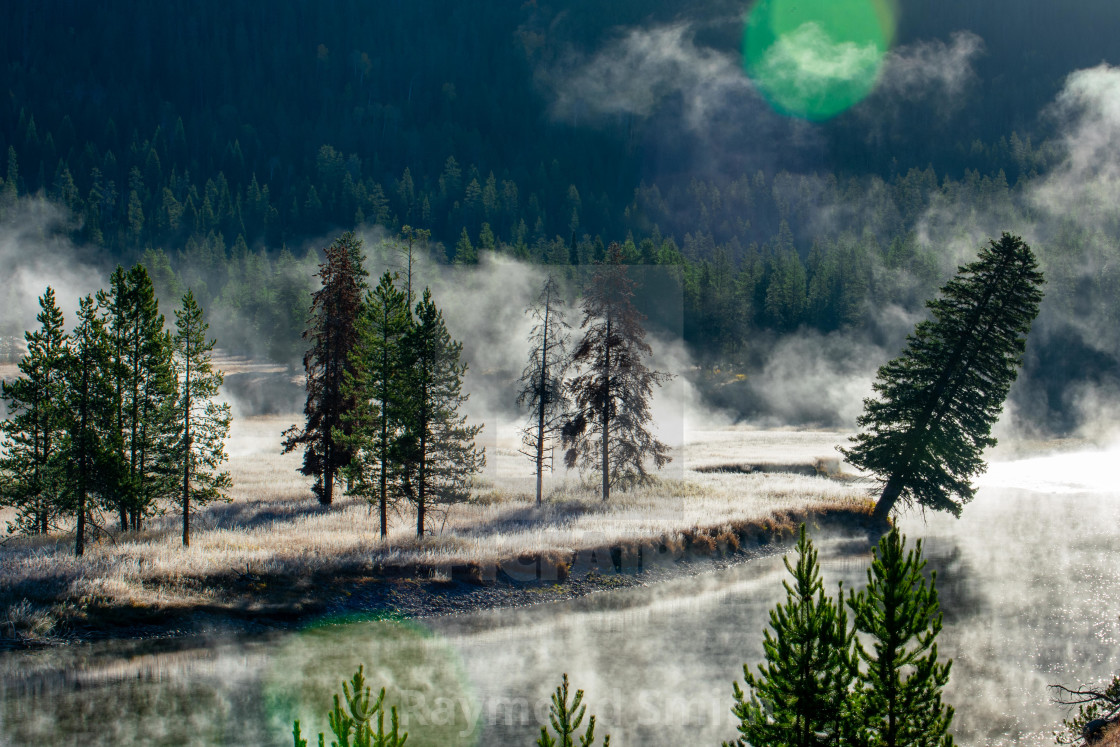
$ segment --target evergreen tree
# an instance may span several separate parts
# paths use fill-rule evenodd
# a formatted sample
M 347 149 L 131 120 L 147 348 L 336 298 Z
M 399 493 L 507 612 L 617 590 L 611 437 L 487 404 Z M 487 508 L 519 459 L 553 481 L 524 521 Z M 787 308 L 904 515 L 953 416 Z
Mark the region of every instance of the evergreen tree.
M 173 340 L 175 355 L 175 369 L 178 379 L 178 439 L 174 462 L 179 480 L 180 498 L 183 521 L 183 546 L 189 546 L 190 511 L 192 506 L 225 499 L 223 491 L 232 485 L 229 473 L 217 471 L 226 458 L 224 444 L 231 423 L 230 406 L 213 401 L 223 382 L 223 374 L 212 367 L 211 353 L 216 341 L 206 339 L 208 325 L 192 293 L 189 289 L 182 299 L 182 308 L 176 311 L 176 333 Z
M 802 524 L 798 543 L 796 568 L 785 558 L 784 563 L 795 583 L 783 582 L 788 598 L 770 612 L 770 629 L 764 633 L 765 665 L 759 665 L 757 678 L 744 664 L 744 677 L 750 696 L 735 682 L 733 688 L 735 703 L 731 711 L 740 720 L 738 746 L 763 745 L 770 747 L 808 747 L 849 744 L 849 739 L 858 730 L 849 693 L 857 672 L 853 640 L 855 634 L 849 631 L 844 607 L 825 595 L 815 550 Z
M 942 288 L 940 297 L 927 303 L 934 317 L 917 325 L 903 354 L 880 368 L 874 387 L 877 397 L 865 400 L 865 411 L 858 421 L 863 431 L 853 438 L 853 446 L 841 450 L 851 464 L 874 472 L 885 482 L 874 515 L 885 520 L 899 499 L 959 515 L 962 505 L 973 498 L 972 478 L 985 469 L 981 451 L 997 442 L 989 435 L 1022 360 L 1026 336 L 1039 308 L 1043 278 L 1030 247 L 1019 238 L 1005 234 L 982 249 L 977 261 L 959 268 L 956 277 Z
M 172 468 L 178 421 L 178 385 L 174 365 L 174 346 L 171 334 L 165 328 L 165 317 L 159 311 L 153 283 L 144 265 L 136 265 L 129 271 L 130 319 L 126 360 L 129 373 L 127 399 L 129 407 L 125 418 L 130 498 L 128 504 L 130 529 L 140 531 L 144 517 L 151 514 L 160 501 L 174 498 L 176 490 L 175 472 Z
M 344 387 L 344 397 L 355 399 L 356 409 L 343 419 L 350 427 L 354 458 L 349 469 L 350 493 L 362 496 L 379 506 L 381 537 L 387 536 L 390 491 L 399 472 L 395 465 L 395 452 L 400 438 L 405 409 L 402 400 L 406 392 L 404 346 L 411 322 L 406 292 L 396 288 L 393 275 L 386 271 L 376 287 L 366 295 L 359 327 L 359 341 L 352 352 L 351 373 Z
M 20 376 L 13 381 L 0 383 L 0 395 L 7 407 L 8 417 L 0 427 L 3 439 L 3 450 L 0 456 L 0 501 L 16 509 L 16 515 L 8 530 L 42 535 L 49 532 L 64 509 L 61 492 L 60 453 L 67 427 L 65 405 L 66 379 L 70 353 L 70 341 L 65 331 L 63 315 L 57 304 L 54 290 L 49 286 L 40 298 L 39 331 L 25 333 L 27 352 L 19 362 Z
M 127 382 L 130 373 L 127 359 L 130 296 L 127 275 L 123 267 L 118 265 L 110 277 L 110 291 L 99 291 L 95 299 L 104 316 L 105 328 L 110 347 L 110 356 L 105 372 L 113 392 L 110 408 L 112 421 L 107 437 L 106 456 L 111 484 L 108 497 L 118 514 L 121 532 L 129 528 L 128 508 L 132 501 L 130 479 L 126 465 L 127 457 L 125 414 L 126 410 Z
M 111 345 L 101 316 L 93 298 L 88 295 L 80 301 L 76 327 L 72 334 L 70 365 L 66 375 L 66 438 L 62 446 L 65 468 L 66 503 L 76 515 L 75 554 L 81 556 L 84 552 L 86 532 L 96 506 L 95 499 L 103 496 L 112 488 L 110 438 L 113 419 L 112 407 L 113 391 L 108 371 L 110 366 Z
M 478 259 L 477 249 L 473 246 L 466 228 L 464 226 L 455 247 L 455 252 L 453 260 L 455 264 L 478 264 Z
M 1106 729 L 1114 736 L 1120 724 L 1120 675 L 1115 675 L 1108 684 L 1094 685 L 1083 685 L 1073 689 L 1060 685 L 1049 686 L 1055 693 L 1053 701 L 1070 710 L 1076 707 L 1077 713 L 1062 722 L 1063 732 L 1056 733 L 1056 743 L 1061 744 L 1093 744 L 1099 742 L 1105 745 Z
M 547 726 L 541 726 L 541 734 L 537 741 L 537 747 L 576 747 L 575 737 L 579 738 L 579 747 L 590 747 L 594 745 L 596 719 L 594 715 L 589 716 L 587 728 L 582 736 L 578 733 L 586 712 L 586 706 L 582 704 L 584 690 L 577 690 L 569 705 L 569 686 L 568 675 L 563 673 L 562 683 L 551 697 L 551 703 L 549 711 L 549 721 L 555 736 L 550 734 Z M 610 747 L 610 735 L 605 735 L 602 747 Z
M 367 274 L 363 267 L 362 241 L 350 231 L 340 237 L 325 250 L 326 262 L 320 265 L 321 288 L 312 295 L 311 315 L 303 338 L 311 341 L 311 347 L 304 356 L 307 396 L 305 407 L 306 424 L 302 429 L 294 425 L 284 433 L 284 454 L 303 446 L 304 458 L 301 473 L 315 478 L 314 491 L 322 505 L 331 505 L 336 473 L 350 463 L 353 451 L 346 445 L 352 426 L 343 420 L 344 414 L 355 410 L 356 401 L 343 392 L 346 374 L 354 375 L 351 369 L 352 352 L 358 341 L 358 324 Z
M 610 487 L 622 478 L 644 480 L 648 478 L 644 461 L 649 458 L 659 470 L 670 460 L 667 446 L 655 438 L 648 429 L 650 419 L 649 400 L 654 384 L 659 386 L 671 377 L 667 374 L 649 370 L 642 359 L 651 354 L 642 325 L 644 318 L 632 304 L 634 282 L 627 276 L 619 244 L 611 243 L 606 260 L 592 276 L 581 304 L 584 315 L 581 327 L 585 331 L 572 356 L 573 363 L 582 367 L 582 372 L 568 383 L 576 412 L 562 427 L 562 443 L 566 447 L 565 462 L 569 468 L 579 466 L 601 470 L 603 500 L 608 500 Z
M 565 371 L 569 362 L 567 351 L 569 326 L 564 320 L 563 301 L 554 275 L 549 275 L 542 290 L 529 312 L 537 321 L 529 337 L 530 359 L 520 378 L 521 386 L 517 401 L 518 405 L 529 409 L 531 422 L 523 430 L 524 453 L 534 460 L 536 479 L 536 498 L 538 507 L 542 502 L 543 471 L 551 468 L 551 460 L 546 458 L 545 452 L 559 431 L 560 421 L 566 410 L 567 399 L 563 384 Z
M 852 611 L 855 628 L 875 643 L 871 652 L 857 642 L 857 656 L 866 664 L 860 696 L 863 741 L 871 747 L 950 747 L 954 741 L 948 733 L 954 710 L 941 702 L 941 691 L 948 680 L 952 661 L 938 663 L 936 638 L 943 624 L 933 574 L 928 585 L 922 571 L 926 565 L 919 540 L 914 549 L 904 552 L 905 540 L 895 527 L 880 540 L 868 576 L 867 588 L 850 597 L 847 603 Z
M 108 372 L 113 388 L 113 421 L 109 441 L 112 458 L 113 498 L 122 530 L 140 530 L 143 516 L 150 513 L 157 500 L 171 496 L 174 485 L 166 468 L 175 427 L 174 403 L 177 392 L 172 363 L 171 335 L 164 330 L 164 317 L 159 312 L 153 284 L 144 266 L 137 265 L 127 272 L 119 265 L 111 277 L 109 291 L 98 293 L 99 306 L 103 309 L 111 352 Z
M 337 747 L 404 747 L 409 734 L 401 732 L 396 706 L 390 708 L 390 725 L 386 730 L 384 702 L 386 693 L 385 688 L 381 689 L 376 699 L 371 702 L 371 690 L 366 684 L 362 665 L 348 682 L 343 682 L 344 708 L 337 693 L 333 697 L 334 706 L 328 713 L 328 721 L 331 731 L 337 740 L 331 743 Z M 302 737 L 300 723 L 297 719 L 293 724 L 293 747 L 308 747 L 308 741 Z M 325 745 L 324 733 L 319 733 L 318 745 Z
M 431 504 L 449 504 L 468 499 L 472 479 L 485 465 L 484 449 L 475 447 L 475 439 L 483 426 L 466 426 L 466 417 L 458 412 L 469 396 L 461 393 L 461 380 L 468 366 L 460 360 L 462 344 L 450 338 L 440 312 L 431 300 L 430 289 L 425 289 L 422 300 L 416 305 L 416 317 L 405 338 L 406 386 L 402 404 L 402 421 L 405 433 L 398 442 L 397 457 L 400 463 L 402 489 L 417 509 L 417 536 L 424 535 L 426 513 Z

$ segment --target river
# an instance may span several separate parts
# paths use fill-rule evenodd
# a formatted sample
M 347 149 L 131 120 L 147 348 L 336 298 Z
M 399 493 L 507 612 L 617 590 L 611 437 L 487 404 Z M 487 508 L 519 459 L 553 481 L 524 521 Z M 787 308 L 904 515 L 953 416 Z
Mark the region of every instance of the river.
M 653 585 L 600 593 L 577 600 L 414 623 L 338 620 L 301 632 L 242 641 L 106 642 L 0 656 L 0 739 L 6 744 L 291 744 L 291 718 L 299 716 L 308 730 L 326 728 L 322 716 L 341 679 L 363 661 L 372 684 L 386 687 L 406 710 L 410 745 L 532 745 L 547 714 L 548 697 L 566 671 L 573 685 L 586 690 L 586 702 L 616 745 L 715 745 L 736 735 L 730 710 L 732 681 L 742 677 L 742 665 L 760 663 L 768 610 L 783 597 L 781 557 L 775 556 Z M 922 538 L 930 569 L 936 570 L 945 624 L 939 639 L 940 653 L 954 661 L 945 699 L 957 708 L 953 731 L 960 745 L 1049 745 L 1064 712 L 1051 702 L 1048 684 L 1098 681 L 1120 671 L 1120 577 L 1117 568 L 1120 495 L 1110 487 L 1118 452 L 1061 455 L 994 464 L 962 518 L 911 513 L 901 523 L 909 539 Z M 857 588 L 864 582 L 868 560 L 866 537 L 819 536 L 825 584 Z

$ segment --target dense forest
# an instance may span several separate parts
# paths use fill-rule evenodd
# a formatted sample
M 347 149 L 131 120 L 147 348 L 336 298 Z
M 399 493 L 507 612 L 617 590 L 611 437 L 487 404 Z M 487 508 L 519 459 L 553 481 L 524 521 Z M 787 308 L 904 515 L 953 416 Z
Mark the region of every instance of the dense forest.
M 600 261 L 610 241 L 622 242 L 626 262 L 677 267 L 684 319 L 665 331 L 683 335 L 701 368 L 747 370 L 759 366 L 774 340 L 798 333 L 846 334 L 897 350 L 899 326 L 884 323 L 884 308 L 920 315 L 921 303 L 983 239 L 1005 229 L 1024 233 L 1038 249 L 1051 287 L 1021 385 L 1035 427 L 1061 431 L 1077 425 L 1068 392 L 1116 386 L 1120 346 L 1113 329 L 1117 220 L 1084 221 L 1040 199 L 1051 179 L 1069 166 L 1071 117 L 1047 116 L 1072 70 L 1106 61 L 1110 42 L 1101 18 L 1120 15 L 1114 6 L 1098 1 L 1067 9 L 1043 6 L 902 3 L 898 8 L 893 69 L 946 67 L 927 82 L 937 95 L 918 97 L 892 72 L 866 101 L 830 121 L 811 125 L 769 113 L 749 89 L 726 97 L 701 125 L 695 122 L 696 101 L 680 88 L 652 92 L 653 101 L 583 85 L 594 66 L 654 64 L 638 52 L 644 38 L 675 44 L 677 78 L 690 59 L 703 59 L 730 76 L 742 29 L 742 8 L 730 3 L 537 3 L 443 7 L 430 2 L 361 4 L 95 3 L 7 3 L 1 28 L 0 216 L 13 217 L 25 196 L 41 195 L 66 208 L 72 219 L 51 227 L 83 246 L 97 247 L 106 265 L 144 261 L 162 299 L 193 290 L 223 344 L 287 362 L 298 361 L 312 275 L 329 238 L 350 227 L 394 237 L 406 225 L 431 232 L 430 253 L 439 262 L 471 264 L 482 250 L 560 266 Z M 711 396 L 749 416 L 757 401 Z M 1020 38 L 1045 24 L 1046 46 L 1023 45 Z

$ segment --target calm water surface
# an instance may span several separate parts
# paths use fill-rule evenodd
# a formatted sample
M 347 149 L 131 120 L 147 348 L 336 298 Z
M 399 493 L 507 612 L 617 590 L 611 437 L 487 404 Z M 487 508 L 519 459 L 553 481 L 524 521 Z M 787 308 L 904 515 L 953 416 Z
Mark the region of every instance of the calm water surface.
M 9 653 L 0 657 L 0 742 L 7 744 L 291 744 L 291 719 L 299 716 L 306 731 L 325 729 L 326 697 L 362 661 L 374 687 L 386 686 L 407 712 L 410 745 L 532 744 L 547 713 L 548 697 L 564 672 L 584 691 L 591 709 L 618 745 L 715 745 L 734 736 L 730 684 L 762 659 L 761 641 L 770 608 L 784 596 L 782 558 L 772 556 L 723 570 L 646 587 L 598 594 L 577 601 L 404 625 L 390 622 L 345 622 L 238 643 L 218 640 L 177 642 L 174 651 L 151 643 L 101 643 L 50 651 Z M 954 733 L 960 745 L 1047 745 L 1064 713 L 1049 701 L 1048 684 L 1099 680 L 1120 670 L 1120 576 L 1117 572 L 1120 494 L 1113 492 L 1106 472 L 1111 454 L 1065 456 L 994 465 L 978 496 L 959 520 L 939 515 L 904 517 L 903 529 L 911 539 L 922 537 L 940 591 L 946 625 L 939 639 L 941 654 L 955 659 L 945 699 L 957 707 Z M 827 585 L 854 588 L 864 583 L 868 559 L 866 537 L 818 537 Z

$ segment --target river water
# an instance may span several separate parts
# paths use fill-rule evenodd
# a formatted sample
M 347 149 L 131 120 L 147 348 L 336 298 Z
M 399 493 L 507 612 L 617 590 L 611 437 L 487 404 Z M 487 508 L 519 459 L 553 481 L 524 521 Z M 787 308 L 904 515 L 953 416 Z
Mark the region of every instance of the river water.
M 305 631 L 244 641 L 110 642 L 0 655 L 0 742 L 7 744 L 291 744 L 291 718 L 300 717 L 307 731 L 324 729 L 328 697 L 360 661 L 375 688 L 384 686 L 406 711 L 410 745 L 532 744 L 547 717 L 548 697 L 566 671 L 574 687 L 584 688 L 589 709 L 617 745 L 716 745 L 736 734 L 730 710 L 732 682 L 763 659 L 761 643 L 770 608 L 784 596 L 782 558 L 775 556 L 654 585 L 596 594 L 579 600 L 416 623 L 338 620 Z M 1110 473 L 1120 454 L 1101 451 L 993 464 L 976 499 L 959 520 L 940 515 L 907 514 L 901 525 L 910 540 L 920 538 L 937 579 L 945 620 L 939 651 L 954 661 L 945 699 L 957 708 L 953 731 L 960 745 L 1049 745 L 1064 713 L 1050 701 L 1049 684 L 1098 681 L 1120 671 L 1120 576 L 1117 572 L 1120 494 L 1112 489 Z M 867 537 L 818 536 L 826 585 L 857 589 L 864 581 L 869 557 Z

